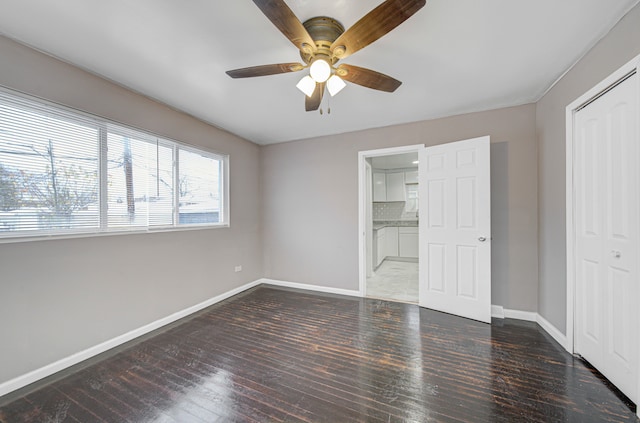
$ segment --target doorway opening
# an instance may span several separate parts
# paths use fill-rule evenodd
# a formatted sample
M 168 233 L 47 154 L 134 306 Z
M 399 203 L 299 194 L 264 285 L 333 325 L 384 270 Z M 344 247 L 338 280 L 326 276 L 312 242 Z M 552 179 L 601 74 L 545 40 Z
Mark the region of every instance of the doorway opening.
M 418 152 L 423 146 L 404 147 L 362 152 L 360 157 L 362 170 L 360 181 L 361 207 L 361 230 L 364 248 L 361 248 L 361 265 L 366 271 L 360 273 L 360 290 L 363 296 L 380 299 L 417 304 L 419 300 L 419 260 L 418 247 L 419 241 Z
M 372 277 L 388 258 L 410 259 L 413 254 L 418 261 L 418 306 L 490 323 L 491 316 L 490 136 L 485 136 L 426 147 L 422 145 L 359 152 L 359 212 L 360 296 L 371 296 L 367 280 Z M 418 182 L 415 186 L 415 193 L 407 192 L 407 179 L 411 181 L 414 170 L 394 166 L 374 172 L 377 158 L 407 154 L 417 152 L 418 169 Z M 394 216 L 384 217 L 389 205 L 399 198 L 401 203 Z M 384 198 L 376 212 L 379 221 L 374 221 L 374 198 L 376 189 L 378 193 L 377 199 Z M 398 221 L 387 232 L 386 219 Z M 407 199 L 415 196 L 416 203 L 407 205 Z M 417 192 L 423 201 L 418 204 Z M 403 217 L 413 224 L 403 223 Z M 413 206 L 417 215 L 411 216 Z M 384 184 L 384 196 L 380 193 Z

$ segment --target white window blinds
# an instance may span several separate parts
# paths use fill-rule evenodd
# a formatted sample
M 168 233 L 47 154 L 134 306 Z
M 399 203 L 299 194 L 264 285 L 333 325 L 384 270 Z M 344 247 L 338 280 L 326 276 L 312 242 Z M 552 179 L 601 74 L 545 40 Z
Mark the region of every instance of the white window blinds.
M 225 224 L 224 212 L 226 201 L 224 178 L 228 157 L 190 147 L 102 119 L 0 90 L 0 238 L 65 234 L 178 228 L 182 226 Z
M 108 158 L 107 190 L 108 226 L 112 228 L 123 227 L 171 226 L 174 222 L 173 210 L 174 158 L 174 149 L 169 145 L 163 144 L 157 139 L 146 139 L 142 136 L 122 131 L 109 131 L 107 136 Z
M 29 102 L 0 93 L 0 231 L 40 231 L 72 230 L 99 227 L 98 189 L 99 183 L 98 169 L 99 163 L 99 131 L 96 123 L 88 119 L 73 118 L 43 105 L 37 107 Z

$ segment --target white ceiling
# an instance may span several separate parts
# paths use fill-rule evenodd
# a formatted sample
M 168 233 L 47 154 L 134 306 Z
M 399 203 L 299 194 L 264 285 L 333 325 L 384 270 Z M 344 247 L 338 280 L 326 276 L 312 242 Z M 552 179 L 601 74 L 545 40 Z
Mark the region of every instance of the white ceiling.
M 319 112 L 304 112 L 304 96 L 295 87 L 303 72 L 247 79 L 230 79 L 225 70 L 264 64 L 300 61 L 298 51 L 268 20 L 251 0 L 106 0 L 1 0 L 0 33 L 83 68 L 259 144 L 267 144 L 364 129 L 534 102 L 620 19 L 638 0 L 454 0 L 429 0 L 423 9 L 389 34 L 364 49 L 345 59 L 344 63 L 370 68 L 401 80 L 404 84 L 394 93 L 385 93 L 350 84 L 330 101 L 331 115 Z M 347 29 L 382 0 L 285 0 L 301 21 L 321 14 L 338 19 Z

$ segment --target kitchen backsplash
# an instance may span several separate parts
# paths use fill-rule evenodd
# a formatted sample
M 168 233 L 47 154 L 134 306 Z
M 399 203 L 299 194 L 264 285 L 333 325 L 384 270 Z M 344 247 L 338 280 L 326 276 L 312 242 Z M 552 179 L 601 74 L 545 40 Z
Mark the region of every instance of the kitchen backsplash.
M 415 213 L 405 213 L 405 202 L 377 202 L 373 204 L 373 220 L 377 221 L 410 220 L 417 220 Z

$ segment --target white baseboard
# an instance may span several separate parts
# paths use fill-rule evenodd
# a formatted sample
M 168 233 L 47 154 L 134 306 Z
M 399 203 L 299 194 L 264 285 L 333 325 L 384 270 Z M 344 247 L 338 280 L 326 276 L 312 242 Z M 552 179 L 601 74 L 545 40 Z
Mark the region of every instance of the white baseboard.
M 182 310 L 99 344 L 0 384 L 0 397 L 97 355 L 178 320 L 258 285 L 263 284 L 350 296 L 362 297 L 362 293 L 357 290 L 351 290 L 299 283 L 262 278 L 226 292 L 195 305 Z M 568 350 L 566 337 L 553 325 L 537 313 L 506 309 L 498 305 L 492 305 L 492 317 L 499 318 L 510 318 L 536 322 L 564 348 Z
M 0 384 L 0 397 L 81 362 L 157 329 L 226 299 L 241 292 L 256 286 L 263 282 L 260 279 L 231 290 L 200 303 L 182 310 L 126 333 L 57 361 Z
M 357 290 L 351 290 L 314 285 L 292 282 L 276 280 L 264 278 L 258 281 L 261 283 L 284 287 L 328 293 L 350 296 L 355 296 L 360 297 L 363 295 Z
M 495 318 L 504 319 L 505 317 L 504 310 L 502 306 L 496 305 L 492 305 L 491 308 L 491 317 Z
M 504 309 L 505 318 L 509 318 L 533 322 L 537 322 L 537 312 L 532 312 L 516 310 L 508 309 Z
M 536 312 L 520 311 L 522 310 L 505 309 L 499 305 L 491 305 L 491 313 L 492 317 L 501 319 L 508 318 L 538 323 L 545 331 L 565 349 L 567 344 L 566 337 L 554 326 Z M 313 285 L 262 278 L 259 282 L 265 284 L 321 292 L 353 296 L 362 296 L 361 292 L 354 290 L 349 290 Z
M 552 324 L 539 314 L 535 312 L 520 311 L 520 310 L 505 309 L 501 306 L 497 305 L 492 305 L 492 317 L 497 318 L 508 318 L 533 322 L 535 322 L 568 352 L 572 353 L 568 347 L 568 342 L 566 336 Z
M 536 322 L 557 342 L 566 350 L 571 353 L 566 335 L 562 334 L 563 333 L 538 313 Z

